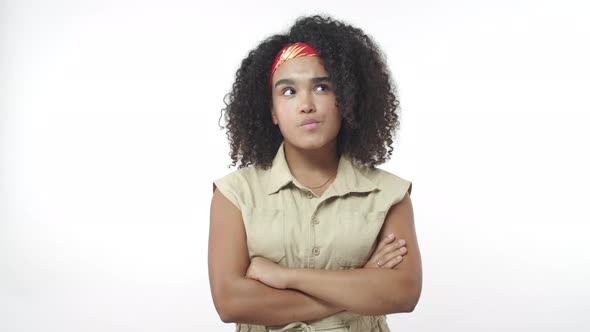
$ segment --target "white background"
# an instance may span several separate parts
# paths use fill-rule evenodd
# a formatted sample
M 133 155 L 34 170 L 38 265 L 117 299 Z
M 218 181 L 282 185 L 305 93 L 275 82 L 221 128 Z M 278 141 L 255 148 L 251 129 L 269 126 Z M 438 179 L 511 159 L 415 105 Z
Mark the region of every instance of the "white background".
M 222 324 L 212 304 L 207 271 L 207 243 L 212 180 L 231 172 L 225 133 L 218 125 L 220 111 L 241 59 L 264 38 L 284 31 L 301 14 L 326 13 L 360 27 L 374 37 L 385 53 L 400 92 L 402 124 L 393 159 L 380 167 L 412 181 L 415 219 L 423 261 L 424 283 L 420 301 L 414 313 L 389 315 L 388 322 L 395 331 L 587 331 L 590 327 L 590 269 L 588 191 L 590 186 L 588 154 L 590 13 L 582 1 L 372 1 L 363 2 L 315 1 L 216 2 L 201 4 L 196 1 L 4 1 L 0 7 L 0 331 L 233 331 L 233 324 Z

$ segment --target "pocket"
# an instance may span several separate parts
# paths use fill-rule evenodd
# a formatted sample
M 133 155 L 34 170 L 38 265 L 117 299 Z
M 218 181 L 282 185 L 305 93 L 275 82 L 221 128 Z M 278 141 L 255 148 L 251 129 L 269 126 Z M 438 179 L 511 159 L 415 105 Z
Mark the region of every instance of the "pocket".
M 285 256 L 284 239 L 284 211 L 279 209 L 265 208 L 256 208 L 248 207 L 243 209 L 242 214 L 246 231 L 248 251 L 250 259 L 257 256 L 266 258 L 278 264 Z
M 384 221 L 385 215 L 385 211 L 356 212 L 349 211 L 337 213 L 338 222 L 339 226 L 337 235 L 335 239 L 335 257 L 339 266 L 346 269 L 362 267 L 368 260 L 376 247 L 378 236 Z

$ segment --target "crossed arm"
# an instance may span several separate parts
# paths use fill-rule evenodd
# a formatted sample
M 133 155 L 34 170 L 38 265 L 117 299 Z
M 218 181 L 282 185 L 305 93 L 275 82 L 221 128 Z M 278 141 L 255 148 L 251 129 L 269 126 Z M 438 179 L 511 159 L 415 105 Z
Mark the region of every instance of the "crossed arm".
M 369 268 L 339 271 L 314 269 L 293 269 L 281 268 L 285 289 L 277 289 L 257 280 L 246 277 L 250 266 L 245 231 L 239 210 L 217 190 L 215 189 L 211 207 L 211 219 L 209 239 L 209 275 L 214 304 L 223 322 L 235 322 L 262 325 L 276 325 L 299 321 L 319 319 L 340 311 L 346 310 L 365 315 L 375 315 L 412 311 L 420 297 L 422 278 L 420 254 L 415 233 L 412 207 L 409 195 L 390 209 L 379 236 L 380 241 L 393 232 L 398 239 L 405 239 L 408 251 L 402 262 L 393 269 L 373 269 Z

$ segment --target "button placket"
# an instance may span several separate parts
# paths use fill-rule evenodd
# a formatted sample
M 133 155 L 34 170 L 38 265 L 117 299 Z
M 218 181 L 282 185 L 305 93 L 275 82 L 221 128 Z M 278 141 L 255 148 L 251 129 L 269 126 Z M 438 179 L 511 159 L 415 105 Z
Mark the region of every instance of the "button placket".
M 322 203 L 320 202 L 315 208 L 313 212 L 310 217 L 311 225 L 310 230 L 312 235 L 311 248 L 311 255 L 309 258 L 310 263 L 314 266 L 315 258 L 319 256 L 321 252 L 320 248 L 317 245 L 317 232 L 316 234 L 317 229 L 316 225 L 319 224 L 319 220 L 317 216 L 318 212 L 319 205 Z

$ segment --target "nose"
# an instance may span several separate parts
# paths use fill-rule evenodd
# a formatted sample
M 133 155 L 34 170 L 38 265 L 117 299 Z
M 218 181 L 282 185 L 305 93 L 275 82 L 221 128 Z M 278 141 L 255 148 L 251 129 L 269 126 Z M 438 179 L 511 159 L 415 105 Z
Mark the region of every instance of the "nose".
M 306 113 L 315 112 L 316 109 L 313 101 L 313 97 L 311 93 L 307 93 L 303 92 L 299 94 L 300 98 L 301 98 L 299 107 L 300 111 L 301 112 Z

